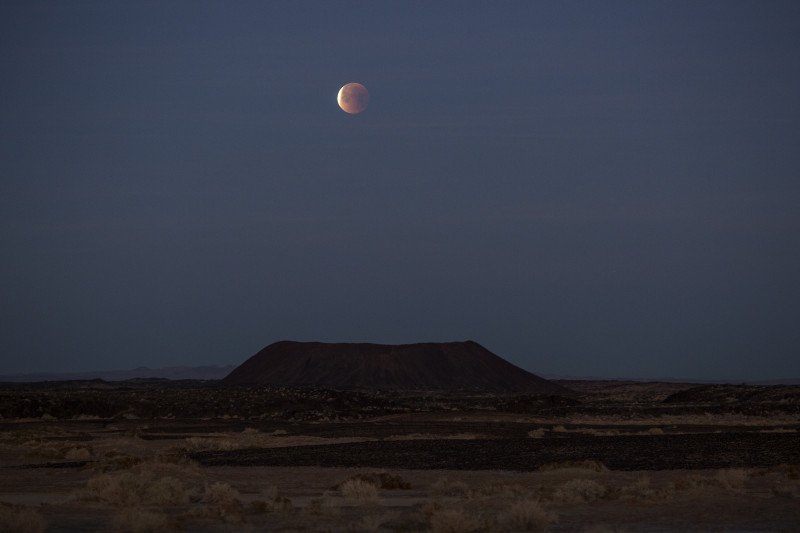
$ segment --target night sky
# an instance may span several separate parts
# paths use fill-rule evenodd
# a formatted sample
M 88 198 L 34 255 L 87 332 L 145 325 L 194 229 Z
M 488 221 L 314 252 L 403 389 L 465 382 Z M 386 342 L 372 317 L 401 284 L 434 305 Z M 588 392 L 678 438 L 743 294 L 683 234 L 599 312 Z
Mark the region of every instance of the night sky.
M 0 3 L 0 374 L 240 363 L 271 342 L 282 340 L 391 343 L 472 340 L 533 373 L 578 376 L 759 380 L 800 376 L 800 3 L 794 1 L 580 2 L 188 2 L 104 1 Z M 372 97 L 365 112 L 349 116 L 336 105 L 337 91 L 348 82 L 364 83 Z

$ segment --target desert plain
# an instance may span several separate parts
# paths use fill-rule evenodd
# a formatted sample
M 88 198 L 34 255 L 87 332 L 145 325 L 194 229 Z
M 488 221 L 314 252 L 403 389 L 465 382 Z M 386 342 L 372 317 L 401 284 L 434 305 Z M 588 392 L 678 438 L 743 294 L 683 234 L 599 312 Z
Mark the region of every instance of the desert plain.
M 214 381 L 133 380 L 116 382 L 98 381 L 0 384 L 0 532 L 300 531 L 369 532 L 433 531 L 437 533 L 523 531 L 632 532 L 720 531 L 729 532 L 800 532 L 800 386 L 709 385 L 604 381 L 558 381 L 575 393 L 567 396 L 429 391 L 370 391 L 261 387 L 225 387 Z

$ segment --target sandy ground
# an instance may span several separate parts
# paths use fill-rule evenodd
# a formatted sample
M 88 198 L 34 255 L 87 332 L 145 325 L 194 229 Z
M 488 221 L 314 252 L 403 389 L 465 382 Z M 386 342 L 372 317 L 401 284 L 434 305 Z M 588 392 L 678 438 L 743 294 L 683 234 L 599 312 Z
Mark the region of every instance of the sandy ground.
M 277 389 L 225 389 L 206 383 L 96 382 L 7 385 L 0 390 L 0 533 L 85 532 L 139 533 L 173 531 L 202 532 L 256 531 L 407 532 L 457 533 L 523 531 L 578 532 L 800 532 L 800 387 L 693 386 L 684 384 L 605 382 L 565 383 L 578 394 L 571 398 L 449 393 L 396 394 Z

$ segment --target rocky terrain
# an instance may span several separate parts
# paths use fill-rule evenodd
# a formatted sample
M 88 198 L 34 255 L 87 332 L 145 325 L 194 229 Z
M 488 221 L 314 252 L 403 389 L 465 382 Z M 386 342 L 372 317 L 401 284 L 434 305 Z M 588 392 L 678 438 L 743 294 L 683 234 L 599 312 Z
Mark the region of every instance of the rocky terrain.
M 259 530 L 306 531 L 580 531 L 673 532 L 690 530 L 794 531 L 800 522 L 800 387 L 758 387 L 625 382 L 563 382 L 567 395 L 427 390 L 383 391 L 224 385 L 214 381 L 137 380 L 118 382 L 90 381 L 0 385 L 0 522 L 20 532 L 119 531 L 239 531 L 244 525 Z

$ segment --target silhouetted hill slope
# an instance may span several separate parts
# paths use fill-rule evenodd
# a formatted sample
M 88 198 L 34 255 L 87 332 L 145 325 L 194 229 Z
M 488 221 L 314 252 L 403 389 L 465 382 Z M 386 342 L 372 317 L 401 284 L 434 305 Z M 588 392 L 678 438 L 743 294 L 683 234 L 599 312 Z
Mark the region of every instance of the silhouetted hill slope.
M 385 345 L 365 343 L 328 343 L 282 341 L 267 346 L 230 373 L 221 383 L 227 385 L 309 386 L 332 388 L 399 389 L 417 389 L 509 391 L 542 394 L 570 394 L 569 390 L 513 365 L 474 342 L 424 343 L 400 345 Z

